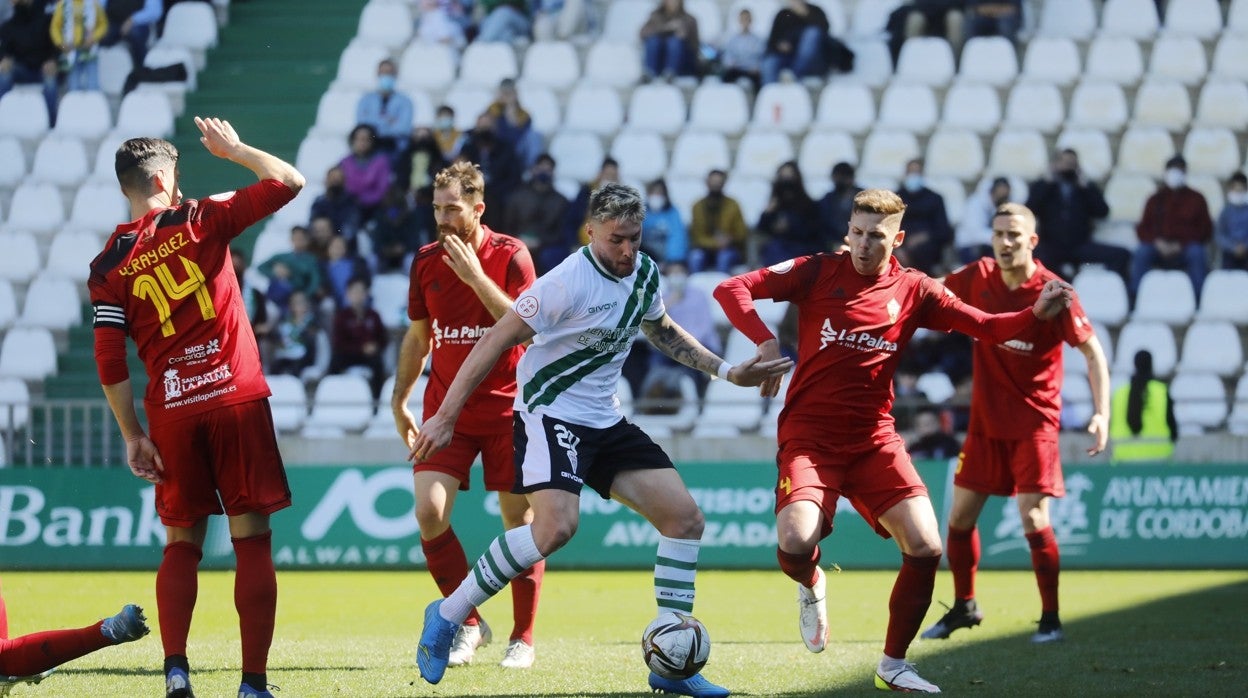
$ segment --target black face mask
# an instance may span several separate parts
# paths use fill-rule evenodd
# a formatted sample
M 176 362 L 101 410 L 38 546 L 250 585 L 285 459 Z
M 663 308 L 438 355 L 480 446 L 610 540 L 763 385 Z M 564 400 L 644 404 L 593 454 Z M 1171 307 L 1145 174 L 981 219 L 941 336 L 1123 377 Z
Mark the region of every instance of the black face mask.
M 722 199 L 724 196 L 722 190 L 711 190 L 707 193 L 708 198 L 715 199 Z
M 1059 178 L 1067 182 L 1075 182 L 1078 178 L 1078 172 L 1072 169 L 1070 170 L 1063 170 L 1059 171 Z

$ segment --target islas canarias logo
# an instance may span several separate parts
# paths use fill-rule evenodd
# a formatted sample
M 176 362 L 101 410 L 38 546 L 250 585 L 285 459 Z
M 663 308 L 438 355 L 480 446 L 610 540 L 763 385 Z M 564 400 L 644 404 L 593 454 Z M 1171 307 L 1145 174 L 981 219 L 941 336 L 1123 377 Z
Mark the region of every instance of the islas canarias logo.
M 463 325 L 459 327 L 443 328 L 435 317 L 430 328 L 433 330 L 434 344 L 435 348 L 440 347 L 444 341 L 456 344 L 473 344 L 485 334 L 489 327 L 477 325 L 473 326 Z

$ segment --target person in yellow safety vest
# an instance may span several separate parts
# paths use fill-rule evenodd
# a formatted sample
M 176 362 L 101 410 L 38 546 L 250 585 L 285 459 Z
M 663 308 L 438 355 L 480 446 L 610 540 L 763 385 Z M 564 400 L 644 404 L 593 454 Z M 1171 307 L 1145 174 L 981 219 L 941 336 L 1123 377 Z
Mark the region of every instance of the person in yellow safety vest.
M 1134 357 L 1135 371 L 1129 384 L 1114 390 L 1112 399 L 1110 433 L 1112 448 L 1111 462 L 1165 461 L 1172 457 L 1178 432 L 1172 404 L 1166 384 L 1154 378 L 1152 354 L 1146 350 L 1139 350 Z

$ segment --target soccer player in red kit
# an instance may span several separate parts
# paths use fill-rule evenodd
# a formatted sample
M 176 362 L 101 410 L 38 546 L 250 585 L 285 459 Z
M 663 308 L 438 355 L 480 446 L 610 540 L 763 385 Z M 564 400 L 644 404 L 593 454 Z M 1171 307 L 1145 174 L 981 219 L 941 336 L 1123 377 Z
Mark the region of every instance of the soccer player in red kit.
M 197 593 L 197 571 L 210 515 L 226 513 L 237 561 L 234 598 L 240 621 L 242 673 L 239 697 L 268 696 L 266 666 L 274 628 L 277 587 L 271 552 L 270 514 L 290 505 L 290 494 L 267 399 L 270 395 L 229 252 L 229 244 L 241 231 L 289 203 L 304 184 L 304 178 L 288 163 L 243 143 L 227 121 L 195 118 L 203 146 L 213 155 L 250 169 L 260 181 L 245 188 L 199 200 L 183 200 L 179 185 L 178 152 L 170 142 L 149 138 L 127 139 L 116 152 L 116 173 L 134 220 L 119 226 L 91 264 L 88 285 L 94 310 L 95 358 L 104 391 L 125 440 L 128 464 L 135 475 L 156 484 L 156 508 L 168 536 L 156 580 L 158 616 L 165 656 L 167 696 L 191 696 L 186 645 Z M 126 359 L 126 336 L 132 337 L 150 378 L 144 402 L 151 437 L 138 422 Z
M 1074 346 L 1084 355 L 1094 408 L 1087 430 L 1095 437 L 1089 455 L 1101 452 L 1107 444 L 1110 398 L 1108 369 L 1103 350 L 1076 296 L 1055 322 L 1034 325 L 1005 343 L 976 342 L 973 352 L 974 375 L 969 428 L 955 473 L 953 503 L 949 519 L 946 553 L 954 581 L 954 606 L 922 635 L 926 639 L 946 638 L 956 629 L 978 625 L 984 618 L 975 601 L 974 581 L 981 550 L 976 521 L 989 495 L 1017 496 L 1017 503 L 1042 601 L 1042 616 L 1032 641 L 1042 644 L 1064 638 L 1058 611 L 1059 547 L 1049 520 L 1049 497 L 1063 497 L 1064 487 L 1058 447 L 1063 369 L 1063 342 Z M 1054 275 L 1032 256 L 1038 240 L 1035 215 L 1024 205 L 1008 203 L 997 208 L 992 221 L 992 246 L 994 255 L 958 269 L 944 279 L 946 287 L 964 301 L 987 312 L 1008 312 L 1031 306 Z
M 778 341 L 757 314 L 752 299 L 769 298 L 794 302 L 798 311 L 798 361 L 778 423 L 777 535 L 779 568 L 799 584 L 799 626 L 808 649 L 820 653 L 827 643 L 826 580 L 820 566 L 819 541 L 831 533 L 838 499 L 844 495 L 880 536 L 895 538 L 902 554 L 902 565 L 891 595 L 884 653 L 876 668 L 875 685 L 884 690 L 940 692 L 935 685 L 921 678 L 904 657 L 929 607 L 941 550 L 939 528 L 926 489 L 911 462 L 890 414 L 893 398 L 892 381 L 902 350 L 916 329 L 956 330 L 997 344 L 1058 313 L 1070 302 L 1071 287 L 1060 281 L 1050 282 L 1032 308 L 993 316 L 962 303 L 936 281 L 917 271 L 901 267 L 891 254 L 905 240 L 901 225 L 905 205 L 895 193 L 871 188 L 855 195 L 846 240 L 850 251 L 802 257 L 731 278 L 718 286 L 715 295 L 735 327 L 757 344 L 763 360 L 779 357 Z M 763 394 L 776 394 L 778 381 L 763 384 Z
M 0 696 L 7 695 L 13 685 L 19 683 L 39 683 L 61 664 L 109 646 L 137 640 L 148 634 L 149 630 L 142 608 L 132 604 L 126 604 L 118 614 L 82 628 L 43 631 L 10 638 L 3 599 L 0 597 Z
M 428 357 L 433 359 L 430 377 L 423 398 L 423 420 L 437 412 L 455 375 L 478 339 L 510 308 L 514 298 L 531 285 L 537 274 L 526 246 L 516 238 L 497 233 L 480 223 L 484 207 L 484 178 L 478 166 L 458 161 L 435 175 L 433 205 L 439 240 L 419 249 L 412 264 L 408 311 L 411 322 L 401 346 L 392 404 L 396 426 L 409 450 L 420 430 L 407 404 Z M 526 497 L 511 492 L 515 475 L 512 416 L 516 387 L 516 366 L 524 348 L 517 346 L 505 351 L 465 406 L 450 445 L 430 459 L 415 463 L 413 478 L 421 542 L 429 570 L 444 597 L 452 593 L 469 573 L 467 556 L 449 521 L 457 492 L 468 488 L 470 467 L 479 453 L 482 457 L 485 489 L 498 492 L 502 522 L 508 530 L 524 525 L 532 517 Z M 512 582 L 513 630 L 501 665 L 508 668 L 529 668 L 534 660 L 533 628 L 545 565 L 544 560 L 527 569 Z M 458 630 L 450 654 L 449 667 L 471 663 L 477 648 L 491 641 L 491 631 L 475 610 Z

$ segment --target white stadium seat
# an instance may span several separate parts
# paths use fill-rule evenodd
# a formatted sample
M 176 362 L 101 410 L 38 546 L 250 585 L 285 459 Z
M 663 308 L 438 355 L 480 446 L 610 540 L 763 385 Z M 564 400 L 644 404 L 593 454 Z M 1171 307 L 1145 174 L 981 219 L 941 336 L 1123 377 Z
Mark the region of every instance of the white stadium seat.
M 925 160 L 925 172 L 931 176 L 951 176 L 963 180 L 973 180 L 979 177 L 985 165 L 985 160 L 980 138 L 970 130 L 941 129 L 932 134 L 928 142 Z
M 1188 327 L 1183 341 L 1181 357 L 1178 366 L 1179 372 L 1208 372 L 1224 377 L 1234 377 L 1243 370 L 1244 354 L 1238 330 L 1230 321 L 1196 321 Z
M 1218 42 L 1214 52 L 1211 71 L 1212 76 L 1241 80 L 1248 80 L 1248 35 L 1224 34 Z
M 847 77 L 848 81 L 875 87 L 881 86 L 889 82 L 893 75 L 893 62 L 887 43 L 881 39 L 851 39 L 846 43 L 855 56 L 852 72 Z M 866 3 L 859 3 L 859 7 L 866 5 L 883 4 L 884 0 L 878 0 L 878 2 Z
M 1226 34 L 1244 34 L 1248 33 L 1248 0 L 1231 0 L 1227 13 L 1226 30 Z
M 518 99 L 530 116 L 533 128 L 543 135 L 551 134 L 558 130 L 562 123 L 562 112 L 558 98 L 553 90 L 543 86 L 526 83 L 520 83 L 517 87 L 517 93 Z
M 946 213 L 952 225 L 956 226 L 960 223 L 966 204 L 966 190 L 961 180 L 953 177 L 932 175 L 926 178 L 926 186 L 942 196 L 946 207 Z
M 319 101 L 314 124 L 308 134 L 315 137 L 339 139 L 340 143 L 346 143 L 351 130 L 357 125 L 357 107 L 363 92 L 358 90 L 349 90 L 331 89 L 323 93 Z
M 26 162 L 26 157 L 20 141 L 16 138 L 11 136 L 0 137 L 0 188 L 12 189 L 22 182 L 27 173 Z
M 616 0 L 608 5 L 603 23 L 604 33 L 603 38 L 612 41 L 639 42 L 641 28 L 654 8 L 653 4 L 647 0 Z
M 1184 0 L 1181 6 L 1177 4 L 1172 6 L 1173 10 L 1167 12 L 1162 30 L 1163 36 L 1176 36 L 1193 37 L 1206 40 L 1216 37 L 1222 30 L 1222 15 L 1218 0 Z
M 1094 128 L 1115 132 L 1121 130 L 1128 118 L 1127 100 L 1120 85 L 1102 81 L 1083 81 L 1076 87 L 1070 99 L 1069 108 L 1068 125 L 1072 126 Z
M 381 46 L 389 50 L 396 50 L 406 45 L 411 38 L 415 27 L 414 19 L 409 5 L 404 2 L 386 2 L 375 0 L 365 4 L 357 26 L 356 39 Z
M 580 61 L 575 48 L 571 43 L 564 41 L 535 42 L 526 50 L 520 79 L 522 83 L 543 86 L 562 91 L 570 89 L 580 78 Z
M 772 179 L 778 167 L 783 162 L 795 159 L 791 142 L 786 135 L 772 131 L 751 131 L 746 132 L 739 142 L 734 170 L 738 174 Z
M 1133 118 L 1134 124 L 1141 126 L 1159 126 L 1174 132 L 1185 130 L 1191 126 L 1192 110 L 1186 87 L 1177 82 L 1164 80 L 1154 80 L 1150 79 L 1141 84 L 1137 90 Z
M 1137 222 L 1142 214 L 1145 202 L 1157 189 L 1157 182 L 1149 176 L 1139 174 L 1113 174 L 1107 182 L 1104 194 L 1110 209 L 1110 220 Z
M 996 36 L 971 37 L 963 46 L 958 76 L 958 80 L 976 83 L 984 83 L 999 87 L 1009 85 L 1017 78 L 1019 70 L 1018 59 L 1013 43 L 1007 38 Z
M 812 130 L 805 136 L 799 148 L 798 159 L 799 168 L 805 175 L 809 179 L 830 175 L 832 167 L 839 162 L 857 163 L 858 157 L 852 137 L 848 134 L 838 130 Z
M 693 426 L 698 416 L 699 408 L 696 386 L 692 378 L 686 374 L 681 374 L 679 381 L 680 404 L 675 414 L 647 414 L 635 412 L 631 421 L 655 439 L 669 437 L 674 433 L 687 431 Z
M 1100 31 L 1103 36 L 1124 36 L 1141 40 L 1150 39 L 1158 33 L 1160 24 L 1154 0 L 1106 0 L 1102 10 Z
M 1094 40 L 1089 44 L 1083 79 L 1111 82 L 1126 86 L 1132 86 L 1138 83 L 1144 72 L 1144 60 L 1138 44 L 1135 39 L 1124 37 L 1101 36 Z
M 33 279 L 27 290 L 19 324 L 32 327 L 42 327 L 55 330 L 64 330 L 82 323 L 82 301 L 78 292 L 78 284 L 68 278 L 59 278 L 46 270 Z
M 1113 272 L 1101 268 L 1085 266 L 1077 272 L 1072 283 L 1088 317 L 1091 321 L 1114 327 L 1122 324 L 1128 316 L 1129 306 L 1126 287 L 1121 276 Z
M 409 277 L 406 273 L 387 273 L 377 275 L 373 278 L 371 286 L 372 305 L 381 317 L 384 325 L 389 329 L 404 329 L 408 323 Z
M 47 266 L 44 273 L 50 276 L 85 284 L 88 278 L 90 270 L 89 265 L 103 249 L 103 242 L 95 233 L 87 231 L 61 231 L 54 236 L 49 249 Z
M 436 92 L 446 90 L 456 78 L 458 57 L 452 48 L 444 44 L 412 41 L 401 54 L 398 69 L 398 86 L 401 91 L 426 90 Z M 375 89 L 376 69 L 378 62 L 387 54 L 374 52 L 375 47 L 366 47 L 370 55 L 359 57 L 361 80 L 351 79 L 341 87 L 348 89 Z M 340 68 L 338 83 L 343 81 L 343 72 Z M 349 57 L 344 51 L 343 62 Z M 371 65 L 366 65 L 371 58 Z M 353 50 L 350 45 L 347 50 Z
M 1205 197 L 1208 209 L 1212 218 L 1216 220 L 1220 214 L 1225 204 L 1223 189 L 1223 178 L 1207 174 L 1193 174 L 1188 177 L 1187 184 Z
M 687 283 L 691 288 L 695 288 L 702 292 L 708 299 L 713 299 L 713 294 L 718 285 L 729 278 L 728 274 L 712 270 L 706 270 L 699 272 L 695 272 L 689 275 Z M 726 327 L 730 324 L 720 304 L 713 301 L 709 304 L 714 323 L 718 327 Z M 751 222 L 747 218 L 747 224 Z
M 586 58 L 583 81 L 592 84 L 605 85 L 620 88 L 630 88 L 638 83 L 641 77 L 641 53 L 634 42 L 597 41 L 591 46 Z
M 115 167 L 116 152 L 126 138 L 110 131 L 99 144 L 95 151 L 95 158 L 90 181 L 100 183 L 107 183 L 117 186 Z
M 45 327 L 14 327 L 6 332 L 0 347 L 0 377 L 17 378 L 28 381 L 39 381 L 57 373 L 57 353 L 52 333 Z
M 331 168 L 335 166 L 347 155 L 348 149 L 347 139 L 343 137 L 323 137 L 309 136 L 301 142 L 296 155 L 295 165 L 297 169 L 312 181 L 323 180 L 325 173 Z
M 760 177 L 738 176 L 734 173 L 730 175 L 725 185 L 725 194 L 737 200 L 742 210 L 742 214 L 747 225 L 752 227 L 756 225 L 766 205 L 771 193 L 770 179 Z
M 862 84 L 831 82 L 821 91 L 818 101 L 815 118 L 812 128 L 819 128 L 840 130 L 853 134 L 860 134 L 870 129 L 876 120 L 875 100 L 870 89 Z
M 495 89 L 503 79 L 510 78 L 514 79 L 519 73 L 515 52 L 510 44 L 501 42 L 481 42 L 477 41 L 469 44 L 461 55 L 458 82 L 463 85 Z
M 588 182 L 594 179 L 600 170 L 604 155 L 602 144 L 598 136 L 592 133 L 563 130 L 558 133 L 551 139 L 548 150 L 556 162 L 561 176 L 568 177 L 580 182 Z
M 717 0 L 687 0 L 684 4 L 685 10 L 694 17 L 697 22 L 698 34 L 701 42 L 717 45 L 721 44 L 721 37 L 724 33 L 724 19 L 723 8 Z M 734 34 L 737 27 L 735 14 L 729 18 Z
M 265 376 L 272 394 L 269 399 L 275 428 L 280 433 L 297 432 L 303 425 L 307 418 L 309 409 L 306 388 L 299 378 L 291 375 L 280 374 Z
M 49 233 L 59 228 L 64 220 L 64 205 L 60 193 L 55 185 L 46 183 L 27 183 L 19 186 L 13 194 L 7 221 L 7 228 L 14 230 L 25 230 L 37 233 Z
M 687 226 L 691 223 L 692 209 L 693 205 L 707 193 L 705 182 L 705 178 L 682 176 L 668 176 L 666 180 L 669 198 L 673 205 L 680 213 L 683 221 Z
M 782 8 L 782 3 L 778 0 L 733 0 L 728 10 L 727 17 L 731 22 L 730 26 L 736 28 L 736 20 L 741 9 L 750 9 L 753 20 L 751 27 L 753 33 L 765 39 L 769 36 L 774 18 Z
M 1154 269 L 1147 272 L 1141 279 L 1132 316 L 1132 321 L 1160 321 L 1172 326 L 1183 326 L 1190 322 L 1195 314 L 1195 293 L 1186 271 Z
M 710 382 L 705 391 L 702 411 L 698 418 L 694 433 L 695 438 L 705 434 L 709 427 L 728 427 L 732 433 L 756 429 L 763 416 L 764 403 L 757 391 L 742 391 L 726 381 L 716 380 Z
M 930 402 L 937 404 L 943 403 L 955 394 L 956 389 L 948 375 L 942 371 L 930 371 L 919 376 L 916 383 L 916 388 L 927 397 Z
M 1162 36 L 1154 43 L 1149 64 L 1150 77 L 1173 80 L 1189 85 L 1199 84 L 1204 81 L 1209 71 L 1205 50 L 1200 40 L 1194 37 L 1180 37 Z
M 1016 175 L 1029 180 L 1040 177 L 1046 172 L 1049 165 L 1049 159 L 1043 136 L 1038 131 L 1029 129 L 1003 129 L 994 138 L 989 154 L 987 169 L 992 173 Z
M 657 133 L 649 131 L 627 129 L 617 134 L 610 149 L 610 155 L 618 161 L 621 178 L 628 180 L 634 179 L 648 182 L 663 177 L 667 170 L 667 152 L 662 137 Z
M 775 129 L 791 134 L 804 133 L 809 127 L 813 118 L 813 107 L 807 90 L 801 85 L 794 83 L 773 83 L 762 87 L 755 99 L 751 129 Z
M 120 97 L 127 78 L 133 70 L 133 61 L 127 46 L 124 42 L 120 42 L 115 46 L 101 48 L 98 54 L 99 75 L 101 91 L 110 98 Z
M 1086 40 L 1092 37 L 1097 27 L 1097 18 L 1093 0 L 1062 0 L 1054 2 L 1041 3 L 1041 12 L 1037 35 L 1043 37 L 1064 38 L 1078 40 Z
M 1198 99 L 1194 125 L 1204 127 L 1221 127 L 1234 129 L 1239 128 L 1248 121 L 1248 86 L 1241 81 L 1218 78 L 1211 78 L 1202 86 Z
M 661 83 L 656 83 L 636 87 L 630 96 L 627 117 L 629 128 L 656 132 L 665 136 L 673 136 L 683 128 L 686 120 L 686 104 L 680 89 L 672 85 Z
M 1109 175 L 1113 167 L 1113 156 L 1109 141 L 1104 132 L 1093 129 L 1066 129 L 1057 137 L 1056 146 L 1059 150 L 1069 148 L 1075 150 L 1079 155 L 1080 168 L 1088 177 L 1100 181 Z
M 1124 132 L 1120 141 L 1117 162 L 1117 172 L 1121 174 L 1158 175 L 1164 170 L 1164 164 L 1176 151 L 1174 140 L 1166 129 L 1156 126 L 1146 127 L 1132 126 Z
M 871 2 L 854 2 L 853 7 L 853 12 L 850 24 L 850 30 L 854 35 L 866 37 L 876 37 L 882 35 L 885 30 L 889 15 L 902 4 L 902 0 L 875 0 Z
M 307 420 L 305 428 L 339 430 L 346 432 L 360 431 L 366 426 L 373 414 L 373 402 L 372 393 L 367 380 L 356 374 L 349 373 L 338 375 L 327 375 L 319 381 L 315 390 L 312 408 Z
M 176 116 L 181 116 L 185 107 L 185 94 L 196 89 L 197 83 L 196 59 L 192 52 L 186 48 L 170 46 L 156 46 L 149 50 L 144 59 L 144 65 L 152 68 L 174 65 L 180 63 L 184 66 L 187 76 L 184 80 L 139 83 L 136 89 L 159 92 L 169 99 Z
M 732 135 L 740 134 L 748 124 L 750 113 L 745 93 L 739 86 L 705 81 L 693 93 L 690 107 L 688 128 L 697 131 L 709 131 Z
M 1238 270 L 1215 270 L 1210 272 L 1202 286 L 1199 308 L 1196 319 L 1202 321 L 1226 321 L 1242 325 L 1248 325 L 1248 303 L 1244 302 L 1248 295 L 1248 271 Z
M 27 232 L 15 231 L 3 233 L 2 237 L 4 248 L 4 254 L 0 256 L 0 280 L 24 283 L 33 278 L 42 269 L 42 262 L 38 242 L 34 236 Z
M 451 107 L 455 115 L 454 121 L 456 128 L 462 131 L 467 131 L 475 128 L 478 117 L 492 104 L 494 97 L 494 90 L 479 86 L 469 86 L 457 84 L 443 96 L 443 103 Z
M 731 157 L 726 139 L 720 133 L 689 129 L 678 136 L 673 146 L 670 165 L 672 175 L 702 178 L 712 169 L 728 170 L 731 166 Z
M 0 329 L 7 329 L 15 323 L 19 316 L 15 291 L 12 282 L 6 279 L 0 279 Z M 0 380 L 0 385 L 4 382 Z
M 897 62 L 896 79 L 907 82 L 915 82 L 935 87 L 942 87 L 950 83 L 955 73 L 953 52 L 949 44 L 944 38 L 930 37 L 914 37 L 906 40 L 903 45 Z
M 1063 359 L 1064 373 L 1069 381 L 1071 376 L 1078 376 L 1077 382 L 1083 382 L 1085 390 L 1089 389 L 1085 378 L 1087 374 L 1087 362 L 1081 351 L 1077 347 L 1063 343 Z M 1107 361 L 1112 361 L 1113 357 L 1112 343 L 1107 329 L 1100 323 L 1092 322 L 1093 330 L 1100 344 Z M 1063 387 L 1063 397 L 1065 400 L 1065 391 Z
M 11 136 L 28 141 L 40 138 L 48 132 L 50 120 L 41 89 L 28 87 L 14 87 L 0 97 L 0 137 Z
M 566 129 L 605 135 L 613 134 L 623 125 L 624 109 L 617 92 L 610 87 L 581 84 L 568 95 L 564 123 Z
M 17 378 L 6 377 L 0 379 L 0 432 L 24 429 L 29 421 L 29 410 L 31 399 L 29 388 L 25 381 Z
M 1180 433 L 1184 433 L 1186 427 L 1197 427 L 1202 431 L 1219 428 L 1226 419 L 1228 411 L 1225 386 L 1218 376 L 1207 373 L 1188 373 L 1180 372 L 1172 380 L 1169 387 L 1169 395 L 1174 404 L 1174 417 L 1180 428 Z
M 1028 42 L 1021 73 L 1022 80 L 1048 82 L 1062 86 L 1070 85 L 1077 80 L 1082 73 L 1082 66 L 1078 48 L 1072 39 L 1061 37 L 1037 37 Z
M 1007 100 L 1003 127 L 1034 129 L 1046 133 L 1052 133 L 1060 128 L 1065 118 L 1065 107 L 1059 88 L 1051 83 L 1019 81 L 1011 89 Z
M 1226 177 L 1238 169 L 1241 163 L 1238 140 L 1234 132 L 1225 128 L 1207 128 L 1197 127 L 1188 131 L 1183 148 L 1182 153 L 1187 162 L 1188 175 L 1205 174 L 1221 178 Z
M 1123 326 L 1118 336 L 1116 353 L 1111 372 L 1128 375 L 1134 371 L 1134 356 L 1140 350 L 1148 350 L 1152 354 L 1155 375 L 1159 377 L 1168 377 L 1173 374 L 1177 361 L 1177 351 L 1172 330 L 1165 323 L 1155 322 L 1140 322 L 1132 321 Z
M 945 127 L 966 128 L 981 134 L 991 133 L 999 127 L 1002 119 L 1001 102 L 994 87 L 986 85 L 968 85 L 959 83 L 954 85 L 946 92 L 941 125 Z
M 1228 429 L 1237 436 L 1248 436 L 1248 373 L 1244 373 L 1239 379 L 1236 386 L 1233 409 L 1228 421 Z M 1248 2 L 1243 5 L 1248 9 Z
M 920 84 L 893 83 L 884 90 L 879 109 L 878 127 L 882 128 L 903 130 L 922 135 L 930 132 L 938 121 L 939 113 L 934 93 L 930 87 Z
M 113 134 L 124 138 L 139 137 L 155 137 L 168 138 L 174 134 L 174 114 L 168 97 L 159 91 L 135 90 L 126 95 L 121 102 Z
M 377 67 L 381 60 L 389 57 L 389 52 L 383 47 L 356 40 L 349 43 L 340 56 L 336 78 L 331 87 L 337 89 L 345 89 L 366 90 L 375 89 L 377 81 Z M 410 75 L 404 75 L 405 70 L 400 70 L 399 81 L 410 79 Z M 418 67 L 412 66 L 413 72 L 419 71 Z M 401 68 L 408 68 L 406 60 Z
M 42 140 L 36 151 L 31 173 L 31 181 L 49 183 L 63 187 L 74 187 L 81 183 L 89 174 L 88 156 L 82 141 L 74 137 L 50 135 Z
M 58 120 L 53 130 L 55 134 L 89 140 L 99 140 L 113 127 L 111 110 L 106 97 L 102 92 L 86 91 L 73 91 L 65 94 L 58 107 Z
M 875 129 L 867 137 L 862 148 L 859 172 L 860 179 L 871 177 L 891 178 L 895 181 L 903 173 L 906 162 L 921 155 L 921 151 L 915 134 L 903 131 Z
M 198 2 L 180 2 L 171 7 L 165 12 L 163 32 L 156 45 L 180 47 L 190 49 L 196 57 L 197 67 L 202 69 L 205 63 L 204 56 L 208 49 L 216 46 L 218 38 L 218 28 L 214 10 L 210 4 Z

